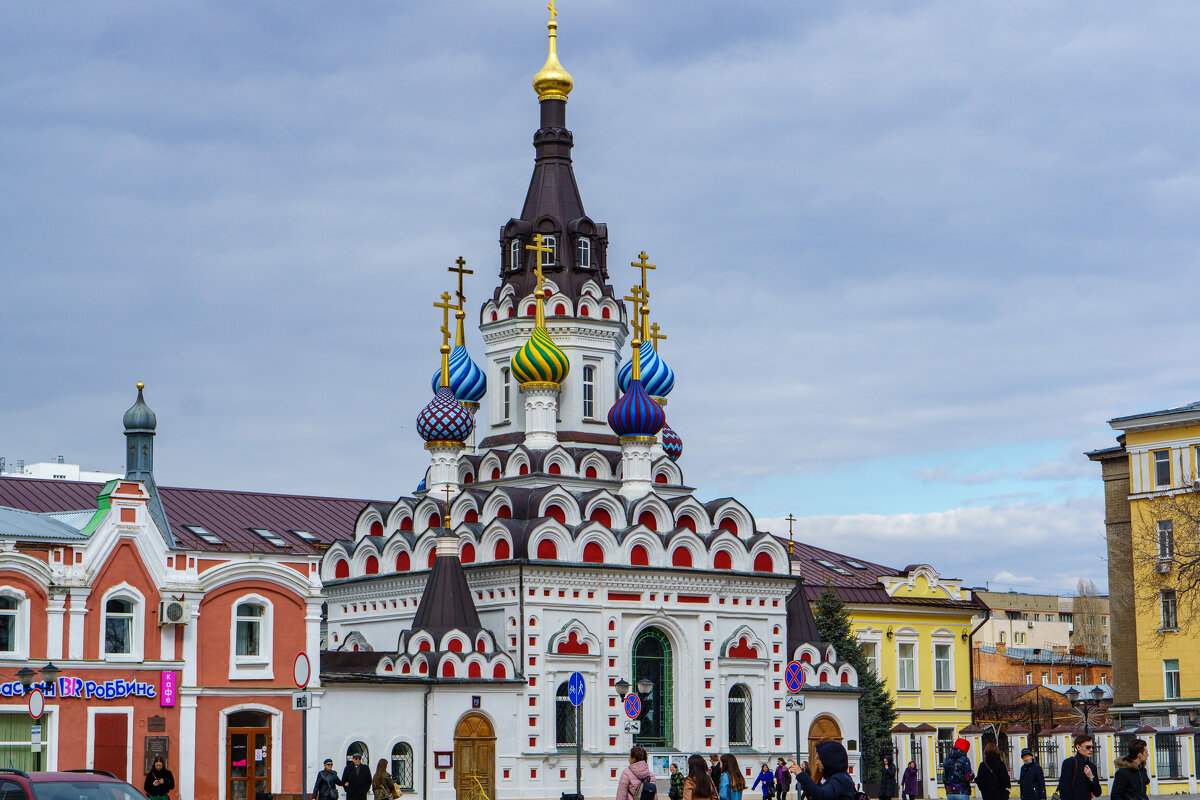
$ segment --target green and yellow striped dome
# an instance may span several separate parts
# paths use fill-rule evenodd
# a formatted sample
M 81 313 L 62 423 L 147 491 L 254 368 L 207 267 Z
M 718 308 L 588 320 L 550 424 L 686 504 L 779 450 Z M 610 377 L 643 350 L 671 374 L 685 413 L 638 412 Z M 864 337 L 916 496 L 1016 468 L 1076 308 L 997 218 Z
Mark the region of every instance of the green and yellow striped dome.
M 512 375 L 522 384 L 533 383 L 544 383 L 561 384 L 569 372 L 569 362 L 566 355 L 551 339 L 545 327 L 538 325 L 527 343 L 515 353 L 511 360 Z

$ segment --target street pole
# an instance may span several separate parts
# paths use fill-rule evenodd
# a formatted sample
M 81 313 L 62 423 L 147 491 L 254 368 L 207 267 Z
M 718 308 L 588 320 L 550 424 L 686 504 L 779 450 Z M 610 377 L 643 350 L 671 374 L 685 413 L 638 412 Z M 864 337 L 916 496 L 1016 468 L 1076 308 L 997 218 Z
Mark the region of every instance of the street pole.
M 800 718 L 800 714 L 797 712 L 793 712 L 795 724 L 795 734 L 796 740 L 795 744 L 796 754 L 796 763 L 798 766 L 802 764 L 801 753 L 801 741 L 800 737 L 801 733 Z
M 582 758 L 582 730 L 583 704 L 581 703 L 576 710 L 576 800 L 582 800 L 581 784 L 582 770 L 581 762 Z
M 308 764 L 307 757 L 307 716 L 308 712 L 307 707 L 302 709 L 302 728 L 301 745 L 302 749 L 301 770 L 301 780 L 302 784 L 300 788 L 302 798 L 307 795 L 307 790 L 309 785 L 307 781 L 307 768 Z

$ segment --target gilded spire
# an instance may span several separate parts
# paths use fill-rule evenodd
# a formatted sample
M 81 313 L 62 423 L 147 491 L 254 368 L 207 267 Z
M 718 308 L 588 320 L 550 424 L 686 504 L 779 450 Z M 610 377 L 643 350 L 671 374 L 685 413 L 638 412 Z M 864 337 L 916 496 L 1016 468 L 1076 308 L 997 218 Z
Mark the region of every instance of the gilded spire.
M 456 323 L 456 329 L 455 346 L 465 346 L 465 330 L 464 326 L 465 314 L 465 298 L 463 282 L 464 276 L 473 274 L 473 270 L 465 269 L 465 259 L 460 256 L 455 260 L 455 266 L 449 267 L 448 271 L 457 274 L 458 286 L 456 294 L 457 302 L 457 309 L 455 313 Z
M 450 335 L 449 326 L 449 311 L 456 308 L 455 304 L 449 302 L 451 295 L 447 292 L 443 292 L 441 296 L 441 302 L 435 302 L 433 307 L 443 309 L 443 324 L 440 330 L 443 337 L 443 342 L 440 348 L 441 356 L 441 368 L 440 387 L 449 387 L 449 377 L 450 373 L 449 364 L 449 356 L 451 349 L 449 342 Z
M 547 25 L 549 45 L 547 61 L 535 76 L 532 82 L 540 100 L 566 100 L 573 87 L 573 79 L 559 61 L 557 56 L 556 43 L 558 25 L 556 21 L 557 13 L 555 0 L 551 0 L 547 6 L 550 13 L 550 19 Z
M 535 272 L 536 276 L 535 301 L 535 327 L 545 327 L 544 302 L 544 276 L 542 270 L 543 263 L 542 254 L 553 254 L 553 248 L 543 245 L 543 236 L 539 233 L 533 236 L 534 245 L 525 245 L 526 250 L 531 250 L 535 252 Z

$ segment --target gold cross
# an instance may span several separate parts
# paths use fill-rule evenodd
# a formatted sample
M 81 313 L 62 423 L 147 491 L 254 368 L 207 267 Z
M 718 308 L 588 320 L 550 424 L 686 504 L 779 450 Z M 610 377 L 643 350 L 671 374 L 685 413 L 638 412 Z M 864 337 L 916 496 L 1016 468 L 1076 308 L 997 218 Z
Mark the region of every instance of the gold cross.
M 793 529 L 793 523 L 798 520 L 793 515 L 789 514 L 789 516 L 785 518 L 789 525 L 789 555 L 794 554 Z
M 647 263 L 648 256 L 643 250 L 639 255 L 639 261 L 631 262 L 631 266 L 641 270 L 641 285 L 644 290 L 646 288 L 647 270 L 656 270 L 656 265 Z
M 667 339 L 668 337 L 664 334 L 659 334 L 660 327 L 658 323 L 656 322 L 650 325 L 650 330 L 651 332 L 649 337 L 653 344 L 655 352 L 657 352 L 658 346 L 658 341 Z
M 547 7 L 550 12 L 551 16 L 551 22 L 555 22 L 557 13 L 556 8 L 555 0 L 551 0 L 547 6 Z
M 465 300 L 463 280 L 465 275 L 470 275 L 474 274 L 472 270 L 465 268 L 465 259 L 461 256 L 455 260 L 455 266 L 448 267 L 448 272 L 457 273 L 458 279 L 458 288 L 456 293 L 458 300 L 458 309 L 462 311 Z
M 642 305 L 648 300 L 649 294 L 642 285 L 635 285 L 630 289 L 631 295 L 621 298 L 633 304 L 634 308 L 634 316 L 632 323 L 634 338 L 640 341 L 644 339 L 644 331 L 642 327 Z
M 446 511 L 446 516 L 443 527 L 450 528 L 450 506 L 451 486 L 448 482 L 444 487 L 444 491 L 446 495 L 446 502 L 447 506 Z
M 443 324 L 441 330 L 443 337 L 443 346 L 448 346 L 450 334 L 449 331 L 449 311 L 458 308 L 455 304 L 449 302 L 451 297 L 448 291 L 441 294 L 441 302 L 436 302 L 433 304 L 435 308 L 441 308 L 443 311 Z
M 539 233 L 534 235 L 533 240 L 534 244 L 525 246 L 525 249 L 532 250 L 549 255 L 553 253 L 553 248 L 548 246 L 542 246 L 543 236 Z M 540 254 L 535 259 L 536 264 L 535 269 L 538 280 L 537 289 L 538 294 L 541 295 L 543 278 L 542 269 L 542 259 Z

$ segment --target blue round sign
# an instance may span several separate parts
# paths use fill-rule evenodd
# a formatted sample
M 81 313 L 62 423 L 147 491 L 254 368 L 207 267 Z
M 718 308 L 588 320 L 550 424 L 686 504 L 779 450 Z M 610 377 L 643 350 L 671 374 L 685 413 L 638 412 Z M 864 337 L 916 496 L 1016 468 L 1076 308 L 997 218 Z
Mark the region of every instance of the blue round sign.
M 624 706 L 626 715 L 631 719 L 635 719 L 640 715 L 641 705 L 641 701 L 637 694 L 631 692 L 625 696 Z
M 787 664 L 785 671 L 785 680 L 788 690 L 794 693 L 800 691 L 803 685 L 803 675 L 801 663 L 797 661 L 792 661 Z
M 568 697 L 573 706 L 577 707 L 581 705 L 584 699 L 585 693 L 585 681 L 583 675 L 577 671 L 571 674 L 568 683 Z

